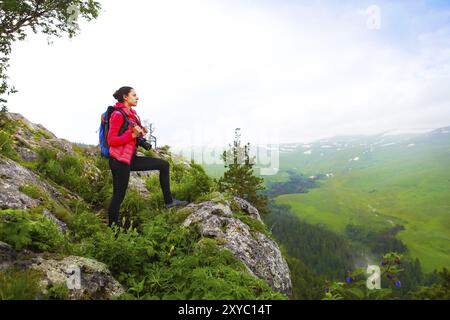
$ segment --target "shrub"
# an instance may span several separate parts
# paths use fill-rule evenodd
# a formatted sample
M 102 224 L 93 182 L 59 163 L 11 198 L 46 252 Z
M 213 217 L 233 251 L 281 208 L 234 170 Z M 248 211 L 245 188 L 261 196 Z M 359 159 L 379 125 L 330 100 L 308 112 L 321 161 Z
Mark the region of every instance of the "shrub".
M 76 254 L 93 258 L 107 264 L 112 273 L 117 276 L 123 273 L 128 273 L 141 274 L 142 266 L 151 262 L 151 258 L 154 254 L 153 249 L 154 242 L 139 235 L 135 229 L 126 229 L 113 226 L 113 228 L 108 228 L 103 231 L 97 232 L 89 238 L 85 239 L 75 246 L 74 250 Z
M 17 125 L 16 121 L 13 120 L 8 117 L 6 110 L 1 110 L 0 113 L 0 130 L 1 130 L 9 134 L 9 135 L 14 134 L 17 130 L 18 125 Z
M 45 198 L 46 195 L 44 194 L 38 186 L 31 184 L 26 184 L 19 187 L 19 191 L 34 199 Z
M 74 247 L 74 254 L 90 257 L 106 263 L 113 274 L 128 290 L 120 299 L 207 299 L 211 298 L 236 299 L 273 299 L 285 299 L 285 295 L 274 293 L 271 289 L 263 280 L 256 278 L 248 273 L 244 264 L 235 258 L 229 250 L 222 250 L 217 247 L 215 240 L 201 238 L 194 225 L 184 229 L 180 224 L 191 211 L 187 208 L 174 212 L 167 210 L 151 210 L 151 217 L 140 226 L 140 232 L 135 228 L 120 228 L 116 226 L 112 228 L 94 227 L 100 223 L 87 213 L 77 216 L 71 226 L 75 235 L 73 239 L 78 242 Z M 139 206 L 133 209 L 141 212 Z
M 125 225 L 127 226 L 132 225 L 138 227 L 146 221 L 151 215 L 152 207 L 152 203 L 148 200 L 144 198 L 135 190 L 128 190 L 122 203 L 120 209 L 120 215 L 121 219 L 125 218 Z
M 401 266 L 401 255 L 394 252 L 389 252 L 383 256 L 378 276 L 381 282 L 381 289 L 371 290 L 367 288 L 368 279 L 366 276 L 366 268 L 358 268 L 352 272 L 348 272 L 345 282 L 334 281 L 330 284 L 327 280 L 323 300 L 379 300 L 394 299 L 398 297 L 400 292 L 401 283 L 399 276 L 404 270 Z
M 232 195 L 227 192 L 223 192 L 214 191 L 207 193 L 197 198 L 195 202 L 197 203 L 207 201 L 212 201 L 218 203 L 226 204 L 227 200 L 228 201 L 234 200 L 233 199 Z M 232 207 L 233 206 L 233 202 L 231 202 Z
M 31 212 L 35 212 L 42 213 L 42 209 L 47 209 L 53 213 L 58 220 L 67 221 L 70 219 L 71 214 L 69 210 L 58 204 L 52 199 L 42 190 L 37 186 L 33 184 L 25 184 L 19 187 L 19 191 L 34 199 L 39 199 L 43 202 L 37 207 L 35 207 L 30 209 Z
M 41 288 L 39 283 L 41 275 L 38 271 L 30 269 L 24 270 L 22 271 L 14 269 L 9 269 L 0 273 L 0 300 L 33 300 L 37 298 Z
M 68 299 L 69 295 L 69 290 L 65 284 L 54 284 L 49 288 L 47 289 L 47 293 L 45 298 L 51 300 L 64 300 Z
M 189 167 L 183 164 L 171 164 L 171 170 L 172 192 L 175 197 L 185 200 L 189 202 L 193 202 L 209 193 L 213 191 L 213 180 L 205 172 L 202 166 L 198 165 L 192 160 Z
M 70 220 L 68 224 L 70 230 L 69 235 L 72 241 L 78 242 L 88 238 L 100 232 L 105 232 L 108 228 L 106 224 L 102 223 L 98 217 L 92 213 L 87 211 L 83 211 L 72 215 Z
M 167 263 L 157 263 L 147 266 L 146 271 L 145 286 L 143 291 L 150 296 L 157 296 L 163 299 L 287 299 L 283 294 L 273 292 L 267 283 L 249 274 L 241 261 L 237 260 L 229 250 L 222 250 L 217 247 L 215 241 L 205 238 L 200 241 L 192 243 L 190 247 L 193 251 L 183 254 L 173 254 Z
M 21 250 L 25 248 L 36 251 L 63 252 L 67 251 L 66 240 L 55 223 L 43 215 L 32 213 L 26 210 L 11 210 L 10 209 L 0 211 L 0 241 L 3 241 L 15 247 L 16 250 Z
M 0 129 L 0 154 L 4 155 L 4 156 L 13 160 L 19 160 L 19 157 L 17 153 L 14 148 L 14 145 L 13 140 L 10 133 L 7 132 L 2 129 Z
M 81 196 L 86 201 L 95 206 L 105 206 L 111 191 L 111 175 L 105 159 L 98 158 L 94 163 L 87 162 L 82 155 L 64 155 L 58 159 L 56 150 L 49 148 L 42 148 L 38 150 L 38 158 L 36 168 L 41 174 L 58 184 Z M 84 172 L 85 166 L 89 167 L 95 167 L 99 169 L 99 177 L 91 177 L 89 173 Z

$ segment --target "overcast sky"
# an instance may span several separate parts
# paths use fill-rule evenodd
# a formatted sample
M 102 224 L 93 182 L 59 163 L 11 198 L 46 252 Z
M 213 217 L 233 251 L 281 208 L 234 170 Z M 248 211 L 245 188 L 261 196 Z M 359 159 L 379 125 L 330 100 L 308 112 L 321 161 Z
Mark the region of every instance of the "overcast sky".
M 100 115 L 113 101 L 112 92 L 124 85 L 134 86 L 141 100 L 136 110 L 141 117 L 155 123 L 159 144 L 170 144 L 173 148 L 192 145 L 219 145 L 231 142 L 234 128 L 241 127 L 243 140 L 253 143 L 277 142 L 303 142 L 339 134 L 377 133 L 389 130 L 417 130 L 450 125 L 450 1 L 397 1 L 193 0 L 102 0 L 102 13 L 96 21 L 81 23 L 81 32 L 75 39 L 55 38 L 52 45 L 48 45 L 45 36 L 32 35 L 25 41 L 14 44 L 9 68 L 10 81 L 20 92 L 9 98 L 9 110 L 21 113 L 32 122 L 40 123 L 60 137 L 76 142 L 97 144 Z

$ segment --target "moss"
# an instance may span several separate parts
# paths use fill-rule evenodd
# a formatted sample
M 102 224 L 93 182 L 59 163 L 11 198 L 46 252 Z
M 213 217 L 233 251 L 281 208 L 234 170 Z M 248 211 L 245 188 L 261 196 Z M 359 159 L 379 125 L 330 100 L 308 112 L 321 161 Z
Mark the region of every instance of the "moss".
M 49 210 L 58 219 L 66 222 L 69 221 L 72 215 L 69 209 L 62 206 L 52 199 L 41 189 L 37 186 L 33 184 L 26 184 L 19 187 L 19 191 L 34 199 L 42 199 L 41 203 L 37 207 L 30 208 L 30 212 L 38 214 L 42 214 L 45 209 Z
M 195 203 L 198 203 L 206 201 L 212 201 L 216 203 L 220 203 L 225 205 L 227 204 L 227 200 L 230 200 L 229 195 L 222 193 L 221 193 L 217 191 L 213 191 L 213 192 L 208 193 L 196 199 Z
M 9 119 L 6 113 L 2 112 L 0 112 L 0 128 L 6 132 L 10 134 L 12 134 L 16 133 L 18 128 L 18 122 L 11 119 Z
M 217 246 L 218 241 L 216 237 L 201 237 L 197 242 L 195 246 L 195 247 L 199 248 L 208 247 L 212 248 L 216 246 Z
M 67 209 L 61 206 L 57 206 L 52 209 L 52 212 L 57 219 L 61 220 L 66 222 L 70 220 L 72 215 Z
M 41 129 L 38 129 L 38 135 L 40 135 L 40 136 L 45 138 L 46 139 L 52 139 L 52 136 L 48 133 L 45 131 Z
M 187 228 L 189 233 L 197 237 L 197 236 L 201 237 L 202 232 L 201 231 L 202 225 L 201 221 L 195 221 L 197 222 L 192 222 Z
M 171 224 L 180 224 L 190 215 L 194 212 L 194 209 L 192 208 L 183 208 L 176 211 L 176 212 L 170 215 L 169 214 L 168 222 Z
M 26 168 L 32 171 L 35 171 L 37 166 L 36 162 L 32 161 L 30 162 L 25 160 L 21 158 L 17 160 L 18 163 L 25 168 Z
M 16 121 L 17 125 L 17 126 L 21 126 L 26 128 L 26 129 L 32 133 L 36 131 L 32 129 L 23 119 L 20 119 Z
M 25 128 L 33 135 L 36 140 L 40 140 L 43 138 L 47 139 L 51 139 L 52 138 L 51 135 L 46 132 L 42 129 L 38 128 L 37 130 L 31 128 L 23 119 L 18 119 L 20 120 L 16 121 L 17 125 Z
M 230 207 L 233 212 L 240 212 L 241 209 L 240 208 L 236 200 L 232 199 L 230 201 Z
M 46 209 L 44 205 L 41 204 L 41 205 L 36 206 L 28 209 L 29 212 L 34 215 L 43 215 L 44 210 Z
M 227 243 L 227 240 L 223 238 L 218 238 L 216 239 L 217 241 L 217 245 L 223 245 Z
M 50 300 L 67 300 L 69 297 L 69 290 L 65 284 L 54 284 L 54 285 L 48 288 L 46 298 Z
M 258 220 L 240 211 L 240 212 L 233 213 L 233 217 L 237 218 L 250 227 L 250 232 L 255 239 L 257 239 L 256 236 L 256 232 L 259 232 L 263 234 L 269 238 L 273 240 L 273 236 L 270 232 L 265 224 Z
M 227 228 L 229 224 L 228 220 L 223 219 L 222 221 L 221 219 L 220 227 L 223 233 L 224 231 L 224 234 L 227 230 Z
M 45 198 L 46 196 L 39 187 L 33 184 L 26 184 L 19 187 L 19 191 L 34 199 Z
M 3 128 L 1 129 L 0 130 L 0 154 L 15 161 L 19 161 L 20 157 L 14 147 L 15 145 L 14 140 L 11 133 Z

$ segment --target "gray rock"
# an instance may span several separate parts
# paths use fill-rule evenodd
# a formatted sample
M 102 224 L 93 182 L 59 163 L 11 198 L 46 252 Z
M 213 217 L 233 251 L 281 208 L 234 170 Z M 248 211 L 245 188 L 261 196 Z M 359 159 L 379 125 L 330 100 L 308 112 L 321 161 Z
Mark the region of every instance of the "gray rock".
M 27 209 L 35 207 L 41 204 L 45 200 L 40 197 L 36 199 L 33 198 L 20 191 L 21 187 L 28 185 L 32 185 L 40 189 L 42 193 L 47 195 L 54 201 L 62 206 L 60 202 L 62 195 L 59 191 L 50 185 L 33 172 L 17 163 L 9 159 L 0 156 L 0 209 Z M 57 224 L 62 232 L 65 232 L 66 228 L 66 224 L 55 217 L 53 213 L 45 209 L 43 213 Z
M 44 259 L 41 255 L 37 255 L 30 260 L 30 266 L 28 267 L 42 272 L 44 276 L 41 283 L 47 288 L 55 284 L 66 285 L 69 289 L 69 299 L 80 299 L 87 296 L 93 299 L 110 299 L 124 293 L 124 289 L 116 279 L 114 279 L 106 265 L 93 259 L 75 256 L 69 256 L 65 257 L 61 260 L 49 259 Z
M 67 256 L 60 260 L 50 258 L 45 254 L 35 254 L 29 251 L 17 252 L 8 244 L 0 242 L 0 272 L 10 268 L 14 268 L 22 270 L 27 269 L 33 269 L 41 272 L 42 276 L 41 282 L 42 288 L 42 295 L 45 295 L 50 287 L 54 285 L 61 285 L 66 286 L 69 290 L 69 299 L 80 299 L 87 297 L 94 299 L 110 299 L 124 293 L 124 290 L 120 283 L 113 277 L 105 264 L 92 259 L 75 256 Z
M 246 213 L 252 218 L 263 224 L 258 210 L 247 201 L 237 197 L 227 201 L 221 194 L 209 201 L 188 205 L 193 211 L 182 224 L 186 227 L 198 222 L 202 236 L 216 238 L 220 247 L 231 251 L 235 257 L 243 262 L 250 274 L 264 280 L 275 290 L 292 296 L 292 287 L 289 268 L 281 253 L 277 243 L 262 233 L 250 230 L 250 226 L 233 216 L 233 210 Z M 122 294 L 124 290 L 111 275 L 106 265 L 95 260 L 73 256 L 66 257 L 61 260 L 50 258 L 46 254 L 18 253 L 10 246 L 0 242 L 0 269 L 12 266 L 40 270 L 43 275 L 43 283 L 47 289 L 54 284 L 66 284 L 70 270 L 75 266 L 80 269 L 80 288 L 70 289 L 70 299 L 79 299 L 87 295 L 96 299 L 109 298 Z M 44 199 L 34 199 L 18 190 L 25 184 L 31 184 L 41 189 L 43 193 L 58 204 L 63 195 L 43 179 L 28 169 L 13 161 L 0 156 L 0 209 L 22 209 L 34 207 L 42 203 Z M 74 152 L 69 141 L 58 138 L 42 126 L 31 123 L 21 115 L 12 113 L 8 115 L 20 124 L 14 137 L 15 147 L 20 156 L 27 161 L 33 161 L 37 158 L 36 149 L 42 147 L 57 147 L 57 158 Z M 150 195 L 145 185 L 145 179 L 159 174 L 157 170 L 152 171 L 131 172 L 129 188 L 138 190 L 144 196 Z M 84 173 L 93 183 L 100 180 L 102 172 L 95 166 L 93 158 L 85 162 Z M 169 160 L 171 156 L 168 145 L 154 150 L 161 159 Z M 52 212 L 44 209 L 43 214 L 56 223 L 63 232 L 66 228 L 65 223 L 58 220 Z M 87 147 L 85 155 L 98 155 L 98 147 Z M 172 157 L 174 163 L 181 163 L 189 167 L 190 163 L 182 158 Z M 63 197 L 81 199 L 76 195 L 67 191 Z
M 159 175 L 159 171 L 157 170 L 152 170 L 148 171 L 133 171 L 130 173 L 129 188 L 138 191 L 142 196 L 146 197 L 150 197 L 151 195 L 147 188 L 145 183 L 145 179 L 152 176 Z
M 7 113 L 7 116 L 19 124 L 16 132 L 13 136 L 17 146 L 16 151 L 22 156 L 24 160 L 29 161 L 26 157 L 29 157 L 33 153 L 35 154 L 36 149 L 40 147 L 55 148 L 61 150 L 62 154 L 73 154 L 74 152 L 71 143 L 64 139 L 60 139 L 55 135 L 40 124 L 34 124 L 18 113 Z M 27 153 L 24 148 L 29 150 Z
M 101 178 L 102 173 L 100 169 L 96 166 L 94 161 L 93 159 L 89 159 L 84 161 L 83 166 L 83 176 L 87 177 L 92 183 L 96 183 L 100 181 L 102 177 Z
M 13 262 L 16 258 L 17 255 L 16 252 L 10 245 L 0 241 L 0 271 L 2 271 L 10 267 Z
M 238 206 L 239 210 L 241 210 L 249 214 L 254 218 L 260 221 L 261 222 L 263 222 L 257 209 L 253 206 L 247 201 L 241 198 L 234 196 L 233 199 L 235 204 Z
M 74 153 L 72 145 L 68 140 L 62 139 L 54 138 L 50 140 L 49 141 L 51 142 L 52 146 L 56 146 L 64 152 L 62 153 L 68 154 L 72 154 Z
M 56 218 L 49 210 L 45 209 L 43 211 L 43 215 L 44 215 L 51 220 L 57 225 L 61 232 L 61 233 L 65 233 L 67 229 L 67 227 L 66 223 L 63 222 Z
M 85 148 L 84 149 L 84 154 L 88 157 L 100 157 L 100 147 L 98 146 L 90 146 Z
M 19 191 L 19 188 L 24 185 L 32 183 L 44 189 L 46 188 L 37 175 L 13 161 L 0 156 L 0 209 L 21 209 L 30 208 L 39 205 L 40 201 L 32 198 Z M 48 186 L 49 190 L 53 188 Z M 56 193 L 56 190 L 51 190 Z
M 45 193 L 47 194 L 56 201 L 62 195 L 59 191 L 44 181 L 37 175 L 28 169 L 9 159 L 0 156 L 0 209 L 21 209 L 30 208 L 40 204 L 41 200 L 32 198 L 20 191 L 19 188 L 25 185 L 33 185 L 41 189 Z
M 35 152 L 28 148 L 20 147 L 16 147 L 16 150 L 23 160 L 28 161 L 26 162 L 31 162 L 36 160 L 38 156 L 37 155 Z
M 292 295 L 292 286 L 289 267 L 282 255 L 277 243 L 260 232 L 256 232 L 256 237 L 253 236 L 248 225 L 234 217 L 229 202 L 227 204 L 217 203 L 213 201 L 206 201 L 198 204 L 190 204 L 185 207 L 193 209 L 193 213 L 188 216 L 183 223 L 184 227 L 197 223 L 202 236 L 215 238 L 219 240 L 220 247 L 228 249 L 247 266 L 249 273 L 264 280 L 276 291 L 284 293 L 291 297 Z M 259 212 L 245 200 L 238 198 L 238 205 L 252 217 L 258 220 L 259 216 Z

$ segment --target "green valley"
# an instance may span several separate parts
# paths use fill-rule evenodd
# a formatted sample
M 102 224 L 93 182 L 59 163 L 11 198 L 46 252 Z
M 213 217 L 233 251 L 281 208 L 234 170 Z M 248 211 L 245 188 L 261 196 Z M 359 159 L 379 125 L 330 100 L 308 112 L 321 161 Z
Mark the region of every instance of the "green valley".
M 323 225 L 332 230 L 344 234 L 348 224 L 358 225 L 368 230 L 383 230 L 398 225 L 405 226 L 396 236 L 407 245 L 411 257 L 419 258 L 425 272 L 450 266 L 450 137 L 448 128 L 442 128 L 429 133 L 397 136 L 349 137 L 317 142 L 305 148 L 301 145 L 291 152 L 281 154 L 282 169 L 293 168 L 314 178 L 319 174 L 326 174 L 323 179 L 316 180 L 319 186 L 304 193 L 279 195 L 276 199 L 277 204 L 290 205 L 294 213 L 308 222 Z

